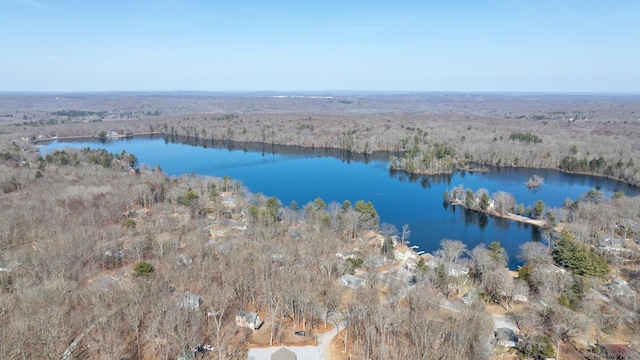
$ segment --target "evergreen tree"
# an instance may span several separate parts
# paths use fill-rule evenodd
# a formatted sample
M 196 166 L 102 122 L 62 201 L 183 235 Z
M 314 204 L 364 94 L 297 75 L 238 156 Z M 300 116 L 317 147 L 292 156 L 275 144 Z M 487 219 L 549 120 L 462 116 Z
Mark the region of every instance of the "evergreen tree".
M 483 192 L 480 199 L 480 208 L 483 210 L 487 210 L 490 204 L 490 199 L 487 193 Z
M 574 235 L 567 230 L 563 229 L 559 239 L 555 242 L 552 254 L 554 259 L 558 265 L 567 268 L 577 275 L 583 275 L 601 277 L 605 276 L 610 271 L 605 257 L 592 248 L 583 243 L 578 243 Z
M 324 201 L 320 198 L 319 197 L 315 199 L 314 202 L 316 210 L 326 210 L 326 205 Z
M 391 260 L 395 259 L 393 251 L 395 246 L 393 239 L 389 236 L 387 236 L 384 241 L 382 247 L 382 253 L 387 259 Z
M 503 267 L 507 265 L 507 259 L 508 259 L 506 250 L 502 247 L 499 241 L 492 241 L 488 247 L 489 252 L 490 250 L 490 255 L 494 263 L 499 267 Z
M 475 202 L 475 196 L 474 192 L 470 189 L 467 189 L 466 191 L 465 202 L 465 207 L 469 209 L 470 209 L 474 208 Z
M 276 221 L 278 217 L 278 211 L 281 205 L 281 203 L 279 199 L 275 197 L 271 197 L 267 199 L 266 204 L 265 214 L 267 222 L 271 223 L 272 222 Z
M 531 212 L 533 218 L 538 219 L 541 217 L 545 210 L 546 206 L 545 202 L 542 200 L 537 200 L 534 204 L 533 208 Z

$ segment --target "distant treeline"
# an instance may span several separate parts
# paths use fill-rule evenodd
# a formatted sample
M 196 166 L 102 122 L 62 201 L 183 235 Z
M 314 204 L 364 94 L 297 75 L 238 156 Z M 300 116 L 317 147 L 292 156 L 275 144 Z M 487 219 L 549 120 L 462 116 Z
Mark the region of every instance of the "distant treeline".
M 621 159 L 614 163 L 608 161 L 602 156 L 588 160 L 586 158 L 578 159 L 572 156 L 566 156 L 560 161 L 559 168 L 564 171 L 578 173 L 590 173 L 601 174 L 606 176 L 617 177 L 621 169 L 625 168 L 632 168 L 634 165 L 633 158 L 629 158 L 628 162 L 624 163 Z
M 110 113 L 107 111 L 99 111 L 93 112 L 95 111 L 73 110 L 61 110 L 57 111 L 51 112 L 51 115 L 57 116 L 78 117 L 94 116 L 98 116 L 102 118 L 106 117 Z

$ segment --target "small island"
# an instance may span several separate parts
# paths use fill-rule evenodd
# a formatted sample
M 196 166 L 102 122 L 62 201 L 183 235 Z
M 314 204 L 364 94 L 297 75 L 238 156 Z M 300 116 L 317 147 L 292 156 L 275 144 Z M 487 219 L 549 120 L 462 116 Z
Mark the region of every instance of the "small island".
M 554 209 L 548 209 L 543 200 L 538 200 L 531 206 L 524 207 L 524 204 L 518 204 L 512 194 L 503 191 L 499 191 L 491 196 L 486 189 L 480 189 L 474 192 L 471 188 L 464 189 L 461 185 L 450 190 L 445 191 L 443 195 L 445 203 L 457 206 L 461 206 L 469 210 L 480 212 L 485 214 L 541 227 L 555 227 L 557 217 Z
M 539 176 L 534 174 L 525 184 L 529 189 L 536 188 L 540 187 L 543 183 L 543 178 Z

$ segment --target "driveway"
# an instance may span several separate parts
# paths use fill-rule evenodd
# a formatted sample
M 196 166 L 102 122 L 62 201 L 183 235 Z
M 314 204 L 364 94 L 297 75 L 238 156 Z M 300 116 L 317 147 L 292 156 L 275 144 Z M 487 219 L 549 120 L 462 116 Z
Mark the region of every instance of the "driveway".
M 318 337 L 318 345 L 316 346 L 293 347 L 285 346 L 288 350 L 293 351 L 296 355 L 297 359 L 312 360 L 331 360 L 331 356 L 329 348 L 333 339 L 337 334 L 339 332 L 345 328 L 345 323 L 340 323 L 337 328 L 323 334 Z M 248 360 L 271 360 L 271 355 L 284 346 L 276 346 L 278 347 L 258 348 L 250 348 L 248 354 Z

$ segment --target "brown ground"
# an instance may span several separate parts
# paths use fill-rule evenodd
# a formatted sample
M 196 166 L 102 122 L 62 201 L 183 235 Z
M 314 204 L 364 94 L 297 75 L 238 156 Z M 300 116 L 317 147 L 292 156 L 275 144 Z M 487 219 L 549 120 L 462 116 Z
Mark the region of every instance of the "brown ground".
M 344 329 L 335 337 L 332 342 L 329 350 L 331 355 L 331 360 L 349 360 L 348 348 L 346 353 L 343 340 L 344 336 Z
M 560 343 L 560 358 L 564 360 L 585 359 L 585 355 L 589 350 L 585 342 L 587 339 L 590 343 L 594 343 L 598 340 L 604 344 L 632 344 L 637 335 L 632 332 L 630 328 L 622 324 L 615 329 L 610 328 L 605 331 L 596 332 L 593 324 L 587 323 L 583 329 L 576 332 L 571 336 L 570 341 L 564 341 Z M 529 304 L 523 303 L 514 303 L 512 307 L 507 310 L 496 304 L 491 304 L 484 307 L 489 314 L 498 315 L 506 315 L 520 312 L 527 308 Z M 498 347 L 495 348 L 491 358 L 492 360 L 503 359 L 519 359 L 516 349 L 507 349 Z M 607 304 L 601 301 L 601 305 L 611 309 L 607 313 L 616 312 Z
M 310 345 L 314 346 L 318 344 L 315 340 L 315 335 L 319 335 L 335 329 L 334 325 L 327 323 L 327 327 L 325 328 L 324 322 L 319 322 L 316 329 L 315 328 L 305 336 L 295 336 L 295 331 L 309 331 L 303 329 L 299 326 L 294 326 L 290 320 L 287 320 L 283 323 L 284 329 L 281 337 L 275 337 L 272 346 L 305 346 Z M 248 341 L 251 347 L 270 347 L 269 343 L 271 335 L 271 326 L 268 317 L 261 328 L 251 333 L 248 339 Z

